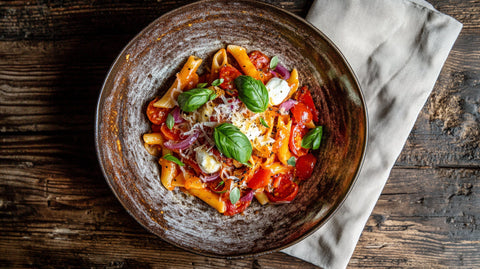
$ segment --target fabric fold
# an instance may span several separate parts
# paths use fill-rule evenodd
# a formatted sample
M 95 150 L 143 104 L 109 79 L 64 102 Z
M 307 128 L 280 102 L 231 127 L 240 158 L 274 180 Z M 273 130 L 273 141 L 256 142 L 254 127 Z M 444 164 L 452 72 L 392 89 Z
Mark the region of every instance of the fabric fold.
M 367 1 L 355 0 L 315 0 L 306 19 L 328 36 L 340 49 L 358 77 L 367 104 L 369 130 L 368 143 L 364 163 L 356 183 L 345 202 L 325 225 L 312 235 L 293 246 L 282 251 L 325 268 L 342 268 L 346 267 L 362 231 L 380 195 L 392 168 L 404 145 L 420 111 L 424 105 L 433 88 L 444 63 L 462 27 L 461 23 L 435 10 L 429 3 L 419 0 L 371 0 Z

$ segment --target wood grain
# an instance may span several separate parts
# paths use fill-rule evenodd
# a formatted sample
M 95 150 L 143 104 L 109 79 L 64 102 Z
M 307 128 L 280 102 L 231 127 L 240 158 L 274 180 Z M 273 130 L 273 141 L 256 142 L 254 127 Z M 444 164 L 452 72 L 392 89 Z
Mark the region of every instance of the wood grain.
M 97 96 L 109 67 L 125 44 L 139 31 L 161 14 L 192 1 L 31 1 L 0 1 L 0 254 L 0 268 L 33 267 L 184 268 L 316 268 L 310 264 L 279 252 L 250 259 L 228 260 L 203 257 L 179 249 L 164 242 L 146 231 L 129 216 L 110 191 L 98 167 L 93 144 L 93 122 Z M 463 23 L 464 27 L 445 65 L 433 91 L 418 119 L 365 228 L 349 264 L 350 268 L 368 267 L 469 268 L 480 266 L 480 93 L 480 1 L 436 0 L 431 2 L 439 11 L 450 15 Z M 304 17 L 311 4 L 308 0 L 280 1 L 267 1 Z

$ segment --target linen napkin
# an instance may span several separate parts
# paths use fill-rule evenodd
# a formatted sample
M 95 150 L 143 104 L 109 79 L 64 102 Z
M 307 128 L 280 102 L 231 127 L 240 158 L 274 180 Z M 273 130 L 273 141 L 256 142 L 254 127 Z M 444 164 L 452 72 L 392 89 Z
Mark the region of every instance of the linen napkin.
M 429 96 L 444 63 L 463 25 L 452 18 L 437 11 L 428 3 L 422 0 L 315 0 L 307 16 L 307 20 L 327 35 L 340 49 L 352 67 L 358 78 L 364 93 L 367 107 L 369 131 L 365 160 L 356 183 L 345 202 L 328 222 L 312 235 L 298 243 L 284 250 L 284 252 L 325 268 L 342 268 L 346 267 L 362 231 L 388 178 L 390 171 L 402 149 L 419 113 Z

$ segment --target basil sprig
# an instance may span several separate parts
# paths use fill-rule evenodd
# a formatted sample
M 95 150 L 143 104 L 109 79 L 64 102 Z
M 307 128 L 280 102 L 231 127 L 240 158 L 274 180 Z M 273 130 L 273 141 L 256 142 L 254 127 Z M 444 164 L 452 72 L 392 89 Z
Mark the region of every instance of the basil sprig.
M 224 80 L 225 79 L 222 78 L 214 80 L 211 84 L 213 86 L 218 86 L 224 82 Z
M 264 84 L 259 80 L 257 80 L 250 76 L 242 75 L 235 78 L 234 82 L 238 91 L 238 95 L 239 99 L 243 102 L 250 111 L 258 113 L 263 112 L 267 109 L 269 101 L 269 95 L 267 90 Z
M 166 160 L 171 161 L 181 166 L 184 166 L 185 164 L 179 160 L 179 159 L 174 156 L 170 154 L 165 154 L 162 158 Z
M 269 66 L 271 70 L 273 70 L 277 67 L 278 63 L 278 58 L 277 56 L 273 56 L 275 57 L 271 58 Z
M 171 130 L 173 127 L 175 122 L 174 118 L 171 114 L 170 112 L 167 117 L 166 122 L 167 127 Z
M 230 196 L 229 194 L 230 201 L 232 205 L 236 204 L 240 198 L 240 189 L 239 191 L 238 187 L 234 187 L 231 191 L 230 189 Z
M 312 149 L 315 150 L 319 148 L 322 137 L 323 131 L 323 129 L 321 125 L 310 130 L 303 138 L 301 143 L 301 147 L 308 149 Z
M 216 96 L 213 90 L 206 88 L 195 88 L 188 91 L 183 92 L 178 96 L 177 101 L 181 109 L 186 112 L 192 112 L 196 110 L 201 106 L 210 100 L 213 95 Z
M 247 165 L 252 153 L 252 146 L 246 135 L 241 132 L 239 128 L 229 123 L 223 123 L 214 128 L 214 137 L 215 143 L 219 151 L 229 158 L 233 158 L 243 164 Z
M 291 157 L 287 160 L 287 164 L 291 166 L 294 166 L 295 168 L 296 162 L 295 157 L 291 156 L 293 157 Z

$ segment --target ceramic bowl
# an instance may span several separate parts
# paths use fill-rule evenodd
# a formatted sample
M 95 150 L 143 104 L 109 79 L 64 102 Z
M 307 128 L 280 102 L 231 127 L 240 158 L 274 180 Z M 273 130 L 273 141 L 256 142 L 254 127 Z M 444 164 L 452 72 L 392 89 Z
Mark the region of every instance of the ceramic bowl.
M 342 203 L 354 183 L 360 169 L 366 144 L 366 113 L 364 101 L 357 81 L 351 69 L 337 47 L 321 32 L 299 17 L 270 5 L 252 1 L 202 1 L 187 5 L 161 16 L 142 31 L 126 46 L 114 63 L 106 78 L 98 102 L 95 134 L 97 154 L 106 179 L 114 194 L 130 214 L 144 227 L 164 240 L 181 248 L 204 255 L 219 257 L 241 257 L 271 252 L 292 245 L 321 227 Z M 318 161 L 312 178 L 301 184 L 297 197 L 289 204 L 262 206 L 255 201 L 244 213 L 233 216 L 224 216 L 200 200 L 179 191 L 167 191 L 159 181 L 160 170 L 156 158 L 149 155 L 143 146 L 142 137 L 150 128 L 145 112 L 148 102 L 166 91 L 189 55 L 195 55 L 207 61 L 219 48 L 224 48 L 229 44 L 241 45 L 248 50 L 260 50 L 267 55 L 277 55 L 281 63 L 289 69 L 296 67 L 299 72 L 300 84 L 309 86 L 321 117 L 321 123 L 324 127 L 324 136 L 318 153 Z

